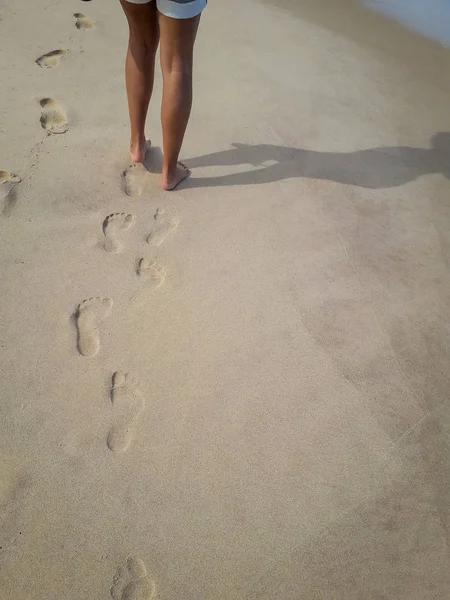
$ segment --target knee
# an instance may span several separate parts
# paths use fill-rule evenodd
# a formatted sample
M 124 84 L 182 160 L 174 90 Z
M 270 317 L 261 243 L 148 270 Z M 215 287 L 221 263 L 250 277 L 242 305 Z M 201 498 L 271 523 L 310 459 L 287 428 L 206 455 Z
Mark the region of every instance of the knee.
M 130 37 L 129 44 L 129 48 L 133 55 L 137 53 L 140 55 L 144 55 L 148 57 L 155 58 L 157 49 L 157 46 L 145 40 L 142 40 Z
M 139 51 L 148 54 L 156 55 L 157 50 L 158 46 L 158 40 L 153 39 L 149 37 L 147 32 L 141 32 L 138 28 L 134 28 L 130 27 L 129 41 L 129 45 L 130 49 Z
M 190 61 L 175 58 L 168 61 L 164 61 L 161 66 L 164 77 L 170 77 L 175 78 L 182 81 L 188 81 L 192 79 L 192 62 Z

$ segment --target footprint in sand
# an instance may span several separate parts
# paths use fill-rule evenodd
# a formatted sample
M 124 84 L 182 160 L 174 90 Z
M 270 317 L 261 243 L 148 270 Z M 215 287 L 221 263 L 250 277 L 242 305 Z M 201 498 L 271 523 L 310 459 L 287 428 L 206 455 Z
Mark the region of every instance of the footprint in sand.
M 81 13 L 75 13 L 74 16 L 76 19 L 75 26 L 79 29 L 90 29 L 94 28 L 95 24 L 95 23 L 90 17 L 86 16 Z
M 10 459 L 8 455 L 2 453 L 2 459 L 0 465 L 0 528 L 2 532 L 0 546 L 0 551 L 11 550 L 15 544 L 19 541 L 21 526 L 21 510 L 22 504 L 28 495 L 32 487 L 33 480 L 31 474 L 22 470 L 16 460 Z
M 76 315 L 76 321 L 78 337 L 77 346 L 81 355 L 86 356 L 93 356 L 99 351 L 100 345 L 98 330 L 98 324 L 106 318 L 110 313 L 113 303 L 112 299 L 108 298 L 92 297 L 81 302 L 78 307 Z
M 131 297 L 130 303 L 135 306 L 140 307 L 149 301 L 151 293 L 159 288 L 164 282 L 166 275 L 166 267 L 153 260 L 150 261 L 145 258 L 141 258 L 138 264 L 137 275 L 141 278 L 147 281 L 140 290 Z
M 145 565 L 140 558 L 129 557 L 127 561 L 126 567 L 119 567 L 113 579 L 113 584 L 110 590 L 111 597 L 115 600 L 153 600 L 156 592 L 156 585 L 154 581 L 149 578 Z
M 102 227 L 105 238 L 105 242 L 104 247 L 107 252 L 118 253 L 123 249 L 123 244 L 120 238 L 122 233 L 130 228 L 133 224 L 135 220 L 135 215 L 123 213 L 113 213 L 104 219 Z
M 15 184 L 22 182 L 21 181 L 20 177 L 10 172 L 6 171 L 0 171 L 0 185 L 4 183 L 8 183 Z
M 142 194 L 145 184 L 145 179 L 147 175 L 147 172 L 145 168 L 142 164 L 132 164 L 124 170 L 122 175 L 123 179 L 123 183 L 124 189 L 127 195 L 132 197 L 139 196 Z
M 152 289 L 156 289 L 160 287 L 164 281 L 166 274 L 166 270 L 164 266 L 159 264 L 155 261 L 150 261 L 145 258 L 141 258 L 138 265 L 137 274 L 141 277 L 148 280 L 149 284 Z
M 0 195 L 0 217 L 9 217 L 13 210 L 17 200 L 17 197 L 15 188 L 17 184 L 21 182 L 21 178 L 11 172 L 5 171 L 0 171 L 0 184 L 1 188 Z
M 147 239 L 147 243 L 153 246 L 158 246 L 172 233 L 177 229 L 179 222 L 179 218 L 174 215 L 167 215 L 165 209 L 158 208 L 154 216 L 154 224 L 152 230 Z
M 47 53 L 38 58 L 35 62 L 42 68 L 53 68 L 59 65 L 61 58 L 66 55 L 70 53 L 70 51 L 65 49 L 59 49 Z
M 144 406 L 144 401 L 135 383 L 128 373 L 116 372 L 112 378 L 112 386 L 110 396 L 115 415 L 115 422 L 108 433 L 107 440 L 107 445 L 110 450 L 114 452 L 122 452 L 128 448 L 134 436 L 134 431 L 137 419 Z
M 21 500 L 28 490 L 31 484 L 30 475 L 23 473 L 18 473 L 13 470 L 11 465 L 4 459 L 0 467 L 0 519 L 8 516 L 9 509 L 13 508 Z
M 40 101 L 40 105 L 42 109 L 40 121 L 42 127 L 51 134 L 62 134 L 68 131 L 68 122 L 66 112 L 57 102 L 50 98 L 45 98 Z

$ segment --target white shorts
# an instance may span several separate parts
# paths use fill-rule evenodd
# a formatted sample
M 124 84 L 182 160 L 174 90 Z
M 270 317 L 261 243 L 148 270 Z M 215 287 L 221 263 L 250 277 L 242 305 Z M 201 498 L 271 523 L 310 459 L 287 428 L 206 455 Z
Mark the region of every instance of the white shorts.
M 186 19 L 194 17 L 200 14 L 206 6 L 208 0 L 156 0 L 157 8 L 159 12 L 165 16 L 177 19 Z M 145 4 L 154 0 L 126 0 L 129 2 L 136 4 Z

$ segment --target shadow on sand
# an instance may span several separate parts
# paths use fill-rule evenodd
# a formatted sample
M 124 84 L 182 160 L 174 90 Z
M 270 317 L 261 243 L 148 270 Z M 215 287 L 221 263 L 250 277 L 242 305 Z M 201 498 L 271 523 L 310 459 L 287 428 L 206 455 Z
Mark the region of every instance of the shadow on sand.
M 399 147 L 386 147 L 372 148 L 346 153 L 323 152 L 265 144 L 251 145 L 235 143 L 231 149 L 185 160 L 190 169 L 201 167 L 251 165 L 258 168 L 250 171 L 214 177 L 190 178 L 188 187 L 233 186 L 269 183 L 291 178 L 307 178 L 325 180 L 366 188 L 375 189 L 396 187 L 414 180 L 424 175 L 439 173 L 450 179 L 450 132 L 435 134 L 431 139 L 431 148 Z

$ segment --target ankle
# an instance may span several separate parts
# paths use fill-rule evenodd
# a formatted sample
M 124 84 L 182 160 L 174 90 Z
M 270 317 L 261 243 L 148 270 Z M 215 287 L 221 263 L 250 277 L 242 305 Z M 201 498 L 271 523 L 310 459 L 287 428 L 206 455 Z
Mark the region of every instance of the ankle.
M 174 161 L 172 161 L 168 163 L 164 162 L 162 168 L 162 172 L 163 176 L 167 176 L 169 177 L 175 174 L 177 170 L 178 162 L 178 161 L 172 162 Z
M 146 139 L 144 134 L 136 136 L 132 136 L 130 142 L 130 149 L 137 149 L 143 147 L 146 143 Z
M 140 137 L 134 138 L 132 136 L 130 143 L 130 155 L 133 162 L 141 163 L 144 161 L 147 147 L 147 142 L 145 137 Z

